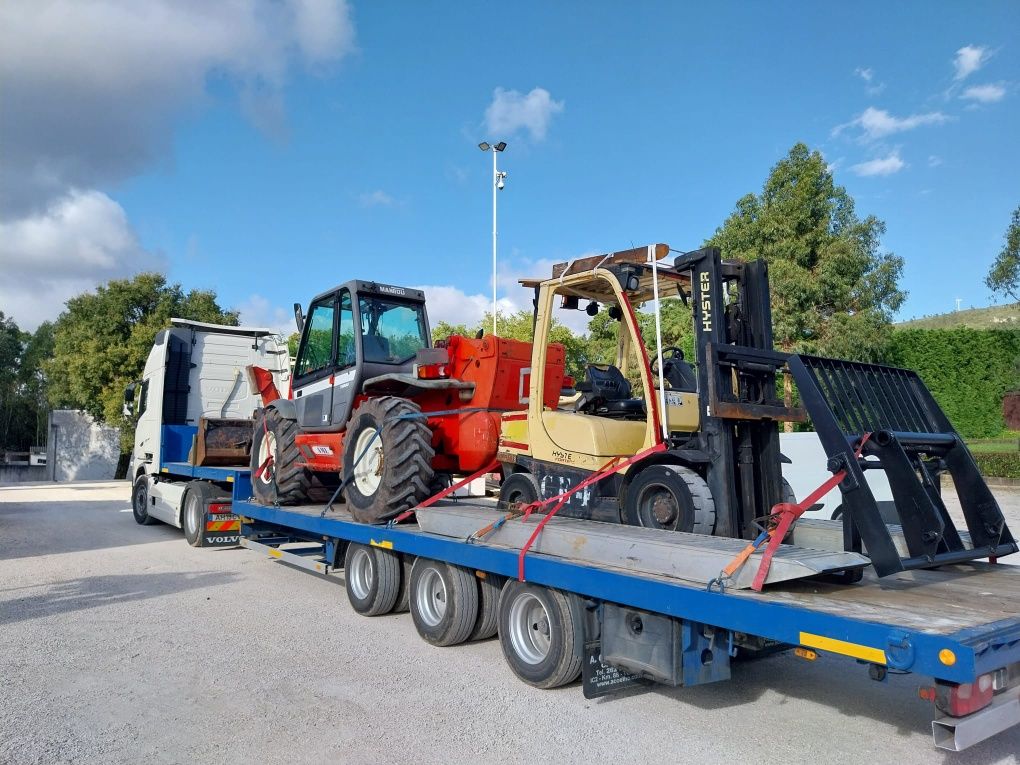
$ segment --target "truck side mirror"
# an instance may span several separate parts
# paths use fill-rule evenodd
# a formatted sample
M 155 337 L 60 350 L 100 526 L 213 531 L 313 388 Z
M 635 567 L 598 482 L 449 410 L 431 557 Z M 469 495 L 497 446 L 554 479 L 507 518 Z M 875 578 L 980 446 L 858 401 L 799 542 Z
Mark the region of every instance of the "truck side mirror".
M 133 414 L 133 404 L 135 395 L 135 391 L 137 383 L 133 382 L 125 387 L 124 396 L 124 402 L 122 408 L 122 412 L 125 417 L 131 417 Z
M 294 316 L 298 334 L 299 333 L 303 332 L 304 318 L 302 307 L 300 303 L 293 303 Z

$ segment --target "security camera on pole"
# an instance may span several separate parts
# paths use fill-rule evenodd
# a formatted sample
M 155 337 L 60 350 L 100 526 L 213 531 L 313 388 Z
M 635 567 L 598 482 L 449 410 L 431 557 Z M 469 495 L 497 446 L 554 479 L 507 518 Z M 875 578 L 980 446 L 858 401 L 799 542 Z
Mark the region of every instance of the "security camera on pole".
M 487 142 L 483 142 L 478 145 L 481 151 L 491 151 L 493 160 L 493 186 L 492 207 L 493 211 L 492 226 L 492 255 L 493 263 L 492 270 L 493 304 L 492 314 L 493 324 L 493 336 L 497 330 L 496 324 L 497 320 L 497 191 L 504 189 L 507 173 L 499 171 L 497 167 L 497 153 L 503 152 L 508 145 L 502 141 L 491 145 Z

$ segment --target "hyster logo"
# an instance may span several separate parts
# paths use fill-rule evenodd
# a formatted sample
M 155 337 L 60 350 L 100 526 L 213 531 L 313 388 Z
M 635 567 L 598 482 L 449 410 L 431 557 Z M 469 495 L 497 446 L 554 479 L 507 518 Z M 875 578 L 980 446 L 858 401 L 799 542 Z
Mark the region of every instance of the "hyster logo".
M 701 319 L 703 332 L 711 332 L 712 328 L 712 309 L 710 293 L 711 286 L 709 280 L 709 275 L 707 271 L 702 271 L 699 275 L 699 289 L 701 293 L 701 309 L 702 315 Z
M 379 290 L 384 293 L 402 296 L 406 294 L 406 290 L 402 288 L 380 285 Z

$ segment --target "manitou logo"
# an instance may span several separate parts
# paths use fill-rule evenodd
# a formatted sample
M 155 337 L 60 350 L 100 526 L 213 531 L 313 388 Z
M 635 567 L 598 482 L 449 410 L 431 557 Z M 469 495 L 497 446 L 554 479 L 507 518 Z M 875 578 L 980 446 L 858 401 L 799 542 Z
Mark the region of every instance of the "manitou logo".
M 406 294 L 406 290 L 402 288 L 380 285 L 379 287 L 379 291 L 388 294 L 402 296 Z
M 699 290 L 701 294 L 701 309 L 702 315 L 701 320 L 703 332 L 708 333 L 712 331 L 712 309 L 710 293 L 710 286 L 709 275 L 707 271 L 702 271 L 699 275 Z

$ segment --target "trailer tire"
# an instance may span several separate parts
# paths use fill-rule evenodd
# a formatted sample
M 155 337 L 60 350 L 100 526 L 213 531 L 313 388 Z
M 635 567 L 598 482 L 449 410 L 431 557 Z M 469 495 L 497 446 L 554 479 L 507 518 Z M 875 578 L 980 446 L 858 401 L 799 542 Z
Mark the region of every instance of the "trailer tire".
M 549 588 L 513 580 L 504 585 L 499 602 L 499 637 L 504 656 L 512 671 L 523 681 L 538 688 L 550 689 L 573 682 L 581 673 L 583 638 L 583 626 L 581 606 L 576 596 Z
M 684 466 L 671 464 L 659 464 L 649 466 L 640 471 L 627 487 L 623 505 L 625 522 L 631 525 L 709 535 L 714 531 L 716 516 L 715 504 L 707 483 L 694 471 Z
M 531 473 L 522 471 L 513 473 L 506 477 L 500 486 L 498 501 L 498 507 L 502 510 L 509 510 L 510 506 L 514 504 L 526 505 L 537 501 L 541 496 L 541 489 L 538 479 Z
M 157 519 L 153 518 L 148 514 L 147 509 L 149 505 L 149 477 L 143 473 L 136 478 L 132 488 L 132 508 L 133 516 L 136 522 L 141 525 L 152 525 L 158 522 Z
M 478 618 L 478 587 L 471 571 L 454 565 L 418 557 L 412 567 L 410 582 L 410 610 L 416 629 L 422 638 L 433 645 L 446 647 L 465 642 L 471 634 Z
M 401 564 L 398 554 L 388 550 L 355 543 L 350 543 L 345 554 L 345 588 L 352 607 L 357 613 L 366 616 L 376 616 L 390 612 L 396 604 L 400 585 Z
M 490 573 L 482 577 L 476 576 L 479 591 L 478 604 L 478 617 L 468 640 L 472 641 L 488 639 L 496 635 L 498 631 L 499 601 L 502 588 L 506 581 L 504 577 Z
M 254 497 L 259 503 L 265 505 L 288 505 L 299 504 L 306 499 L 311 482 L 311 472 L 303 464 L 304 460 L 295 442 L 295 438 L 300 432 L 300 427 L 296 420 L 285 418 L 276 408 L 270 407 L 262 410 L 255 418 L 251 454 L 251 480 Z M 257 475 L 269 455 L 273 456 L 273 464 Z
M 409 611 L 410 576 L 415 557 L 410 555 L 400 554 L 401 568 L 400 584 L 396 603 L 392 609 L 392 613 L 403 613 Z

